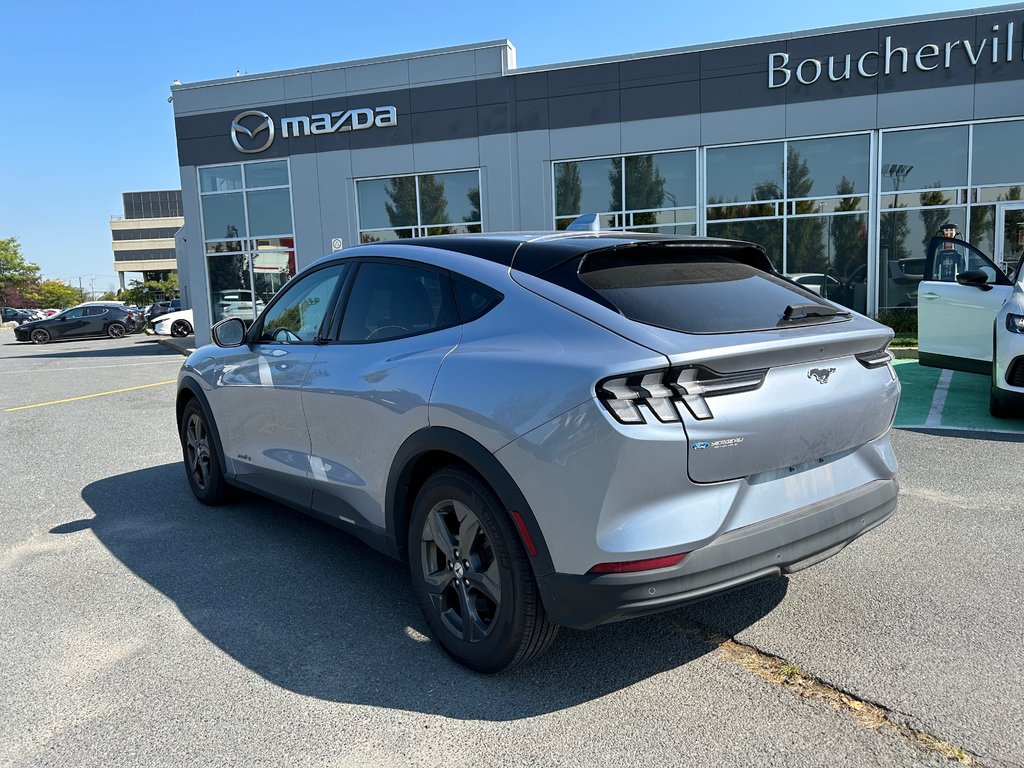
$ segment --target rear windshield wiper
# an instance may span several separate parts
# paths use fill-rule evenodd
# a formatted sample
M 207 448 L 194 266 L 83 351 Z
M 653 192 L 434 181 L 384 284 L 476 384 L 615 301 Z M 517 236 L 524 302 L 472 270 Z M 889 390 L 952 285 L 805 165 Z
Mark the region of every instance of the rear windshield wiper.
M 787 306 L 783 314 L 783 320 L 792 321 L 809 318 L 820 317 L 849 316 L 850 312 L 838 308 L 812 303 L 804 304 L 791 304 Z

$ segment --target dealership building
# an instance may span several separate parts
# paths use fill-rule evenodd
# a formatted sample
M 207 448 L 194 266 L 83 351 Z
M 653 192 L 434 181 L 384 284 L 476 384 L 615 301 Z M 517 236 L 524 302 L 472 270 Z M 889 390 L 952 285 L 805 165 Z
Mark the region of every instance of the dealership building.
M 763 244 L 776 267 L 834 300 L 870 315 L 914 305 L 927 242 L 946 221 L 998 261 L 1014 265 L 1024 250 L 1024 4 L 517 69 L 514 47 L 506 40 L 172 87 L 185 223 L 177 239 L 182 298 L 194 307 L 201 342 L 210 324 L 242 307 L 255 313 L 297 269 L 342 246 L 429 234 L 565 228 L 579 213 L 599 213 L 603 228 L 744 239 Z

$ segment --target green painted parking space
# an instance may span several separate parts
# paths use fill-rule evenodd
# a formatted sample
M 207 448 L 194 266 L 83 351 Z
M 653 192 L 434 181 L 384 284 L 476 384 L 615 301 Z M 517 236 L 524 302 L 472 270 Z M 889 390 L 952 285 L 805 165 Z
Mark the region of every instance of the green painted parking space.
M 916 360 L 896 360 L 893 364 L 902 387 L 901 399 L 894 425 L 903 428 L 920 427 L 1024 433 L 1024 419 L 998 419 L 990 415 L 988 409 L 990 380 L 987 376 L 942 370 L 920 366 Z

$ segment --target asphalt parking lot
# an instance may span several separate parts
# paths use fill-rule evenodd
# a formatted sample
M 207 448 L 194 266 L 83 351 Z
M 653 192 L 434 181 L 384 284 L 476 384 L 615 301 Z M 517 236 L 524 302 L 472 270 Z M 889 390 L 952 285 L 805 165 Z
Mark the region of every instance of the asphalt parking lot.
M 145 337 L 32 346 L 15 344 L 10 330 L 0 330 L 0 508 L 0 765 L 634 765 L 783 766 L 1024 765 L 1024 482 L 1020 473 L 1021 438 L 1013 434 L 962 432 L 954 436 L 898 429 L 894 441 L 901 464 L 901 503 L 896 518 L 816 568 L 667 614 L 583 632 L 563 632 L 550 653 L 529 667 L 491 678 L 455 666 L 428 637 L 402 566 L 317 521 L 250 496 L 215 511 L 198 506 L 185 483 L 173 420 L 173 382 L 182 357 Z

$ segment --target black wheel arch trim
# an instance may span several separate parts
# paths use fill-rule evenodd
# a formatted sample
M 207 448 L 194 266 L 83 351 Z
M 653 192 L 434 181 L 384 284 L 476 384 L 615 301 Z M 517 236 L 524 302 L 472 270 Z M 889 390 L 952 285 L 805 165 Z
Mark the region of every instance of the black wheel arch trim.
M 229 477 L 218 428 L 206 395 L 202 387 L 196 380 L 189 376 L 185 376 L 179 384 L 176 400 L 176 422 L 179 436 L 181 432 L 181 421 L 187 398 L 183 397 L 186 390 L 194 397 L 199 404 L 207 423 L 207 427 L 212 435 L 218 463 L 225 478 Z
M 498 459 L 482 445 L 467 435 L 447 427 L 427 427 L 411 435 L 402 445 L 393 459 L 386 490 L 385 515 L 389 554 L 403 560 L 407 558 L 404 533 L 407 528 L 413 496 L 410 485 L 418 458 L 432 452 L 444 452 L 452 455 L 477 472 L 492 489 L 509 512 L 517 512 L 521 517 L 536 549 L 536 555 L 528 557 L 535 575 L 539 577 L 554 572 L 551 556 L 534 513 L 519 487 Z M 513 519 L 513 526 L 518 528 Z

